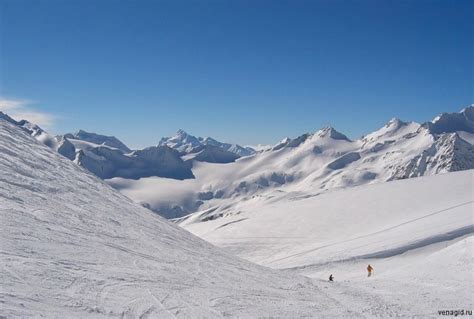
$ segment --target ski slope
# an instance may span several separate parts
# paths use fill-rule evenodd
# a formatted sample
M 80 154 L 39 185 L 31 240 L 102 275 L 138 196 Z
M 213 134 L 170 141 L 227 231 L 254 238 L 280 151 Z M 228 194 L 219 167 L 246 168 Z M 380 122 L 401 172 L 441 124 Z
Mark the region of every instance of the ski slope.
M 261 267 L 233 256 L 224 250 L 215 247 L 160 217 L 117 192 L 94 176 L 39 142 L 18 127 L 0 119 L 0 250 L 1 256 L 0 317 L 94 318 L 111 317 L 131 318 L 248 317 L 310 317 L 315 315 L 336 316 L 351 312 L 350 307 L 341 308 L 325 293 L 321 284 L 303 277 Z
M 321 263 L 358 257 L 373 254 L 378 251 L 383 258 L 383 252 L 401 250 L 422 241 L 437 241 L 436 237 L 450 233 L 463 235 L 473 232 L 474 195 L 473 190 L 474 170 L 351 188 L 308 197 L 282 193 L 243 202 L 236 209 L 241 212 L 235 215 L 202 222 L 209 212 L 197 213 L 183 219 L 180 225 L 207 240 L 261 264 L 282 268 L 310 264 L 316 259 Z M 246 249 L 244 238 L 256 236 L 278 239 L 274 243 L 270 240 L 260 247 L 250 247 Z M 238 240 L 242 245 L 236 249 L 234 240 Z M 268 253 L 268 257 L 261 254 L 260 248 Z M 249 258 L 254 253 L 257 258 Z
M 364 301 L 354 296 L 365 296 L 372 302 L 392 305 L 400 309 L 393 314 L 409 309 L 412 315 L 435 316 L 433 311 L 437 309 L 472 309 L 474 305 L 474 279 L 472 273 L 474 262 L 473 234 L 474 230 L 474 170 L 465 171 L 356 187 L 328 192 L 323 194 L 303 196 L 299 193 L 275 192 L 268 196 L 255 197 L 250 200 L 240 202 L 233 210 L 239 212 L 212 219 L 213 211 L 208 210 L 176 220 L 181 226 L 204 239 L 236 255 L 262 265 L 308 276 L 325 281 L 332 272 L 337 281 L 330 288 L 337 298 L 364 310 Z M 376 275 L 367 281 L 365 268 L 369 263 L 374 266 Z

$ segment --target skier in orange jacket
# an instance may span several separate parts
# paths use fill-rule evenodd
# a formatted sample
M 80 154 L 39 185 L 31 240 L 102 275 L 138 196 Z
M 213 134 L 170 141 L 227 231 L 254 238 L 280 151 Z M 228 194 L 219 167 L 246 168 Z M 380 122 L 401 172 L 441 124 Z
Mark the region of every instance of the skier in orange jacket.
M 368 276 L 369 278 L 372 274 L 373 269 L 374 270 L 372 266 L 370 264 L 367 266 Z

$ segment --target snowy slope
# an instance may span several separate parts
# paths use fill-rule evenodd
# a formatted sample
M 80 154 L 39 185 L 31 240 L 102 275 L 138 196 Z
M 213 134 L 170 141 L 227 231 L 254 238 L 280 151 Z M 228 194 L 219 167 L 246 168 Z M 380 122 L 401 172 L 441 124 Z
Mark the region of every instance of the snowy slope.
M 474 107 L 469 107 L 458 113 L 443 115 L 442 126 L 437 124 L 440 120 L 435 119 L 429 124 L 407 123 L 397 119 L 392 119 L 380 129 L 360 139 L 353 141 L 329 126 L 314 133 L 307 133 L 293 139 L 285 139 L 269 150 L 239 159 L 234 163 L 221 164 L 193 163 L 193 172 L 195 179 L 179 182 L 152 177 L 133 181 L 121 178 L 109 179 L 108 183 L 130 197 L 166 217 L 180 217 L 190 213 L 212 209 L 214 213 L 213 218 L 238 213 L 239 202 L 251 200 L 255 196 L 267 197 L 276 196 L 281 193 L 311 196 L 333 190 L 355 186 L 470 169 L 474 169 L 474 147 L 472 143 L 474 135 L 469 130 Z M 454 119 L 452 124 L 447 124 L 450 118 Z M 431 132 L 435 126 L 436 133 Z
M 210 145 L 203 145 L 197 147 L 190 153 L 183 155 L 182 158 L 185 161 L 191 162 L 195 161 L 211 163 L 228 163 L 235 162 L 239 157 L 241 157 L 232 152 L 224 150 L 216 146 Z
M 222 250 L 216 248 L 136 204 L 65 158 L 38 142 L 18 127 L 0 119 L 0 161 L 1 265 L 0 317 L 20 317 L 79 318 L 108 317 L 136 318 L 213 317 L 229 316 L 236 317 L 270 317 L 353 316 L 349 306 L 342 306 L 325 293 L 321 284 L 301 277 L 263 268 L 232 256 Z
M 348 259 L 384 251 L 395 251 L 412 243 L 419 242 L 444 234 L 453 233 L 466 234 L 474 232 L 474 170 L 465 171 L 380 184 L 367 185 L 329 192 L 317 196 L 305 197 L 288 195 L 279 197 L 255 198 L 238 206 L 239 214 L 201 222 L 210 214 L 206 212 L 197 213 L 182 219 L 180 225 L 201 237 L 215 244 L 231 249 L 233 253 L 249 258 L 252 254 L 262 258 L 261 247 L 268 255 L 264 259 L 251 259 L 256 262 L 274 267 L 283 268 L 312 264 L 316 260 L 320 263 Z M 258 247 L 251 246 L 246 251 L 244 242 L 238 251 L 232 239 L 240 241 L 257 234 L 262 237 L 279 238 L 273 242 L 264 240 L 265 245 Z
M 53 149 L 57 149 L 58 145 L 57 140 L 42 129 L 37 125 L 26 120 L 17 121 L 12 118 L 6 114 L 0 111 L 0 119 L 4 120 L 19 127 L 32 136 L 42 143 L 52 148 Z
M 474 262 L 474 170 L 465 171 L 371 185 L 367 185 L 328 192 L 322 195 L 305 197 L 291 194 L 257 197 L 234 206 L 237 213 L 214 219 L 212 210 L 190 215 L 180 220 L 179 225 L 214 244 L 236 255 L 265 266 L 274 267 L 324 280 L 332 273 L 336 279 L 335 287 L 330 286 L 330 294 L 344 304 L 354 304 L 354 309 L 373 317 L 383 306 L 393 306 L 399 310 L 394 313 L 387 312 L 384 316 L 398 315 L 404 310 L 410 310 L 410 315 L 437 317 L 436 310 L 449 309 L 472 309 L 474 305 L 474 280 L 472 273 Z M 375 275 L 369 282 L 366 277 L 365 267 L 370 263 L 375 267 Z

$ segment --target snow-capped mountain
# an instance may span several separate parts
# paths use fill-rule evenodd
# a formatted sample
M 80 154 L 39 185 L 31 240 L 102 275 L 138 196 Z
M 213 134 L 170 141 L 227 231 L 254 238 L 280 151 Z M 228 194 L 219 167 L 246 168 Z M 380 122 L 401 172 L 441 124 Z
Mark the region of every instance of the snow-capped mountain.
M 249 147 L 244 147 L 237 144 L 223 143 L 209 137 L 203 139 L 199 138 L 200 142 L 205 145 L 209 145 L 217 147 L 221 149 L 235 154 L 239 156 L 239 157 L 248 156 L 253 154 L 256 152 L 253 148 Z
M 328 317 L 337 317 L 350 309 L 350 305 L 341 307 L 324 292 L 322 283 L 304 277 L 264 268 L 228 254 L 138 205 L 70 161 L 34 139 L 21 127 L 6 121 L 4 115 L 0 121 L 0 234 L 2 255 L 0 266 L 2 270 L 0 317 L 13 318 L 93 318 L 118 317 L 122 318 L 257 317 L 311 317 L 315 312 Z M 153 150 L 143 156 L 154 157 Z
M 207 146 L 212 146 L 220 149 L 224 151 L 236 154 L 239 157 L 248 156 L 254 154 L 255 150 L 250 147 L 243 147 L 237 144 L 223 143 L 209 137 L 205 138 L 192 136 L 183 130 L 179 129 L 175 136 L 169 137 L 165 137 L 161 139 L 158 145 L 166 145 L 178 151 L 182 154 L 196 153 L 197 150 L 201 150 Z
M 211 163 L 227 163 L 236 162 L 234 161 L 241 157 L 233 152 L 227 151 L 217 146 L 211 145 L 199 145 L 191 152 L 182 156 L 183 160 L 190 162 L 191 161 L 195 161 Z
M 181 130 L 172 138 L 163 138 L 158 146 L 127 153 L 128 148 L 118 139 L 80 131 L 75 135 L 67 134 L 48 144 L 66 157 L 94 173 L 136 201 L 169 218 L 176 218 L 195 212 L 212 209 L 216 217 L 238 213 L 233 207 L 240 201 L 259 196 L 273 196 L 273 192 L 288 193 L 299 193 L 303 196 L 311 196 L 335 189 L 367 184 L 470 169 L 474 168 L 474 106 L 470 106 L 457 113 L 445 113 L 426 123 L 404 122 L 395 118 L 379 129 L 357 140 L 353 140 L 329 126 L 312 133 L 307 133 L 295 138 L 286 138 L 273 147 L 247 156 L 236 155 L 244 148 L 220 142 L 210 138 L 197 138 Z M 38 128 L 28 129 L 30 133 L 47 141 L 51 140 L 45 132 Z
M 0 111 L 0 119 L 4 120 L 19 127 L 39 141 L 103 179 L 118 177 L 133 179 L 155 176 L 177 179 L 194 178 L 191 168 L 193 163 L 183 161 L 178 152 L 166 146 L 151 147 L 131 152 L 128 147 L 115 137 L 86 132 L 81 130 L 76 133 L 53 137 L 36 125 L 24 120 L 17 121 Z
M 132 151 L 122 142 L 114 136 L 107 136 L 94 133 L 87 132 L 83 130 L 80 130 L 74 134 L 67 134 L 63 136 L 70 140 L 79 141 L 83 141 L 98 145 L 103 145 L 121 150 L 124 153 L 128 153 Z
M 191 165 L 183 161 L 178 152 L 166 146 L 150 147 L 127 154 L 123 154 L 120 150 L 103 146 L 98 146 L 86 150 L 84 149 L 78 151 L 74 160 L 78 165 L 82 166 L 102 179 L 106 179 L 116 177 L 120 177 L 128 179 L 136 179 L 155 176 L 177 179 L 185 179 L 194 177 L 191 170 Z
M 474 133 L 474 107 L 472 106 L 464 109 L 458 113 L 444 113 L 438 116 L 430 122 L 424 123 L 423 126 L 428 129 L 431 133 L 435 134 L 448 133 L 452 133 L 460 131 L 464 131 L 470 133 Z
M 198 211 L 213 211 L 205 218 L 216 218 L 240 213 L 237 204 L 257 197 L 266 198 L 277 198 L 289 193 L 304 196 L 313 196 L 335 189 L 427 175 L 431 175 L 474 168 L 474 135 L 469 129 L 474 107 L 470 106 L 459 113 L 442 115 L 441 118 L 454 118 L 453 123 L 440 122 L 438 118 L 430 122 L 421 124 L 393 119 L 381 128 L 357 140 L 351 140 L 333 128 L 327 127 L 312 133 L 307 133 L 293 139 L 286 138 L 271 149 L 251 156 L 238 159 L 235 163 L 223 165 L 200 163 L 193 166 L 194 179 L 181 182 L 157 179 L 142 179 L 138 181 L 129 181 L 122 179 L 110 179 L 109 184 L 119 189 L 127 195 L 166 217 L 178 217 Z
M 178 151 L 179 152 L 184 154 L 192 152 L 196 148 L 202 145 L 199 139 L 189 134 L 183 130 L 179 129 L 175 135 L 171 137 L 164 137 L 159 141 L 158 145 L 165 145 Z

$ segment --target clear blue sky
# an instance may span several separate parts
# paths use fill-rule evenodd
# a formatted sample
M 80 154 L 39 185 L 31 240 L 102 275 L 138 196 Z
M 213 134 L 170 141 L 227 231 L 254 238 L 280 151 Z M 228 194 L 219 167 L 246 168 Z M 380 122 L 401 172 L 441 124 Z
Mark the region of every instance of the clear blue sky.
M 45 0 L 0 0 L 1 35 L 0 76 L 0 96 L 28 113 L 38 112 L 55 118 L 48 128 L 56 134 L 82 129 L 115 135 L 133 147 L 155 145 L 162 136 L 170 136 L 180 127 L 194 134 L 243 144 L 272 143 L 286 136 L 294 136 L 330 125 L 352 137 L 357 137 L 381 126 L 393 116 L 406 120 L 426 121 L 443 111 L 454 112 L 473 102 L 473 1 L 377 1 L 224 0 L 191 1 Z

